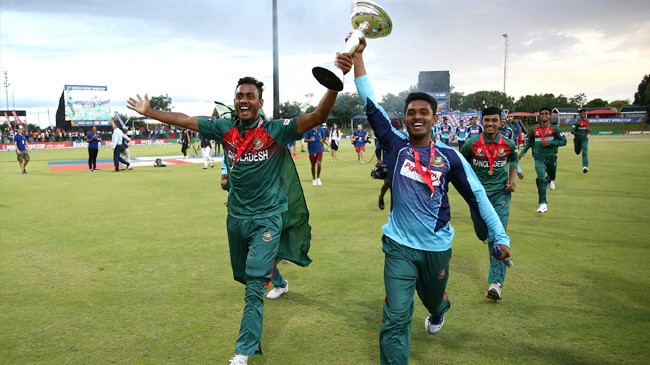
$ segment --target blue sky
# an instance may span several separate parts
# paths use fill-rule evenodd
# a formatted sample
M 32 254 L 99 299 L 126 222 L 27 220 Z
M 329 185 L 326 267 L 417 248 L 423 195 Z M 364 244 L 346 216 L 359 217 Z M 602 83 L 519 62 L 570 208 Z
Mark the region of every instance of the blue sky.
M 209 114 L 213 100 L 231 101 L 237 78 L 249 75 L 266 82 L 266 111 L 272 112 L 272 0 L 227 1 L 193 0 L 182 2 L 173 1 L 3 0 L 0 4 L 0 67 L 9 76 L 9 106 L 27 110 L 29 123 L 48 125 L 47 109 L 52 120 L 64 84 L 107 85 L 114 110 L 125 112 L 125 99 L 137 93 L 155 95 L 170 94 L 176 110 L 192 115 Z M 510 36 L 506 92 L 516 98 L 529 94 L 550 92 L 570 97 L 582 92 L 590 99 L 630 99 L 644 75 L 650 72 L 650 1 L 514 1 L 470 1 L 379 0 L 380 4 L 390 13 L 395 28 L 388 38 L 370 40 L 366 56 L 368 72 L 379 97 L 389 92 L 396 93 L 416 84 L 419 71 L 449 70 L 455 91 L 470 93 L 481 90 L 503 90 L 504 32 Z M 343 38 L 351 28 L 349 18 L 350 0 L 278 0 L 281 101 L 317 102 L 325 90 L 311 77 L 311 68 L 333 59 L 334 53 L 343 48 Z M 345 91 L 354 92 L 352 77 L 346 77 Z M 7 96 L 2 86 L 0 105 L 4 110 Z

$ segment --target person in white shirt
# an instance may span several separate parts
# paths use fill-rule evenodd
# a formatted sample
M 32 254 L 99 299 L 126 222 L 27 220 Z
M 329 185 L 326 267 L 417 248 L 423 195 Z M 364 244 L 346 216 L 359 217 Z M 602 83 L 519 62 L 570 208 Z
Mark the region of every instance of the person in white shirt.
M 329 135 L 331 154 L 331 160 L 332 162 L 336 162 L 337 158 L 337 153 L 340 143 L 341 137 L 342 139 L 342 134 L 336 123 L 334 123 L 330 131 Z
M 125 164 L 127 169 L 130 169 L 130 163 L 119 155 L 125 150 L 124 142 L 129 140 L 128 138 L 117 125 L 115 120 L 111 119 L 113 130 L 112 137 L 113 159 L 115 171 L 113 172 L 120 172 L 120 163 Z

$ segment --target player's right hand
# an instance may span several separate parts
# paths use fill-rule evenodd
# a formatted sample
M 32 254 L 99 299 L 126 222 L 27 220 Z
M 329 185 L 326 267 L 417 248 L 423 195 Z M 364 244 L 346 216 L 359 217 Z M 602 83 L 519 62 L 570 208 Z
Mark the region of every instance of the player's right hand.
M 146 115 L 151 109 L 150 101 L 146 93 L 144 99 L 138 94 L 136 94 L 137 100 L 131 97 L 127 102 L 127 108 L 135 111 L 142 115 Z

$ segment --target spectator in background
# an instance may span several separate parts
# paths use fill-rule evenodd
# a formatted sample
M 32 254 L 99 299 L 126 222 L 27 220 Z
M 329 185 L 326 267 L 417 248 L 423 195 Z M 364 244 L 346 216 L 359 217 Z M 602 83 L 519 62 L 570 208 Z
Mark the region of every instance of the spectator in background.
M 470 119 L 470 124 L 468 127 L 468 132 L 467 139 L 480 136 L 481 133 L 483 133 L 483 129 L 482 126 L 477 123 L 478 121 L 477 117 L 473 116 Z
M 127 170 L 130 166 L 130 163 L 122 158 L 121 155 L 124 149 L 124 141 L 126 137 L 122 131 L 118 126 L 116 120 L 111 119 L 111 123 L 113 128 L 112 139 L 113 156 L 114 168 L 114 172 L 120 172 L 120 163 L 121 163 L 127 166 Z
M 331 128 L 329 137 L 330 141 L 331 156 L 331 160 L 332 162 L 336 162 L 337 158 L 337 154 L 342 136 L 341 132 L 336 123 L 334 123 Z
M 101 171 L 97 167 L 97 158 L 99 150 L 99 144 L 101 141 L 101 136 L 97 132 L 96 126 L 93 126 L 88 134 L 87 133 L 86 139 L 88 143 L 88 153 L 89 157 L 88 162 L 89 171 L 92 172 L 97 171 Z
M 323 146 L 324 130 L 320 126 L 315 126 L 304 134 L 303 137 L 304 141 L 307 142 L 309 158 L 311 164 L 312 184 L 315 186 L 319 186 L 323 184 L 320 178 L 323 150 Z
M 359 124 L 354 132 L 352 136 L 352 142 L 355 147 L 355 150 L 358 156 L 358 159 L 362 165 L 365 163 L 364 160 L 365 146 L 368 135 L 366 131 L 363 128 L 361 124 Z
M 183 129 L 181 133 L 181 151 L 183 155 L 183 158 L 188 158 L 188 156 L 187 152 L 191 143 L 191 138 L 189 132 L 189 130 L 185 129 Z
M 203 170 L 208 168 L 208 164 L 209 162 L 212 169 L 214 166 L 214 162 L 211 156 L 212 141 L 206 138 L 203 134 L 199 134 L 200 146 L 202 154 L 204 167 L 203 166 Z
M 26 138 L 24 134 L 24 130 L 22 126 L 19 126 L 17 131 L 13 138 L 18 162 L 21 170 L 23 174 L 27 174 L 26 167 L 30 160 L 28 149 L 29 146 Z

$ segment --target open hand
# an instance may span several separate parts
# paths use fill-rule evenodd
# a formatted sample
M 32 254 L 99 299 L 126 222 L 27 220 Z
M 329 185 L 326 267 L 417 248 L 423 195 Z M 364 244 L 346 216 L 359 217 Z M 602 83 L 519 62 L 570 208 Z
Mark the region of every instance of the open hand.
M 150 101 L 146 93 L 143 100 L 139 94 L 136 96 L 137 100 L 131 97 L 127 102 L 127 108 L 135 111 L 142 115 L 146 116 L 151 109 Z

